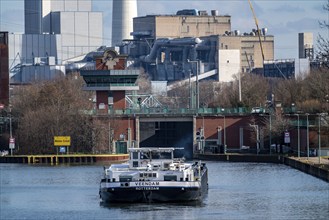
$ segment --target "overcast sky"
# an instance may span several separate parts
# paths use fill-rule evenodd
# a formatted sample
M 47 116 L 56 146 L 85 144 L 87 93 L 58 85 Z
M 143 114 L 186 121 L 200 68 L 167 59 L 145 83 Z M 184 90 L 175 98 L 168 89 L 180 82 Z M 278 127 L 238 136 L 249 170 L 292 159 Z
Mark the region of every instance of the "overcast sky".
M 327 0 L 251 0 L 257 17 L 260 28 L 265 27 L 268 29 L 268 34 L 275 36 L 275 58 L 280 59 L 297 58 L 298 50 L 298 33 L 303 32 L 313 32 L 315 41 L 319 34 L 329 39 L 329 30 L 324 30 L 319 27 L 319 22 L 324 20 L 329 22 L 329 13 L 322 8 L 326 4 Z M 200 10 L 207 10 L 209 14 L 211 10 L 218 10 L 220 15 L 231 15 L 232 30 L 240 30 L 241 33 L 248 32 L 255 28 L 255 24 L 252 13 L 247 0 L 207 0 L 209 1 L 195 0 L 138 0 L 138 15 L 143 16 L 151 14 L 175 14 L 177 10 L 194 8 Z M 18 32 L 22 33 L 24 30 L 24 0 L 0 0 L 0 31 Z M 111 40 L 112 0 L 93 0 L 93 10 L 103 12 L 104 26 L 104 44 L 110 45 Z

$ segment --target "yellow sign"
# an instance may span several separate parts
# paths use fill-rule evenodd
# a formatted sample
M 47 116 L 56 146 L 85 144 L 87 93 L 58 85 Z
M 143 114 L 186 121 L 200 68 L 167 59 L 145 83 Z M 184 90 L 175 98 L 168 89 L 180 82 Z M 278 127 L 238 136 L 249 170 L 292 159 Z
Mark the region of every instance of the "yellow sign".
M 54 146 L 70 146 L 71 144 L 71 140 L 70 136 L 54 136 Z

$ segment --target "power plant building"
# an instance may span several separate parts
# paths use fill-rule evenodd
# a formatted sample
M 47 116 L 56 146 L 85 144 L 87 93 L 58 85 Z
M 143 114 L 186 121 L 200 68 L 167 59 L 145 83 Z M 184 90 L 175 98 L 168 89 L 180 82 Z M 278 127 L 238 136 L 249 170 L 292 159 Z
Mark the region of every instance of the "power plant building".
M 313 33 L 299 33 L 298 38 L 299 53 L 299 57 L 300 59 L 307 58 L 310 60 L 313 60 L 314 58 L 314 54 L 313 37 Z
M 65 71 L 63 64 L 70 62 L 70 59 L 82 56 L 98 48 L 103 45 L 103 17 L 102 12 L 92 12 L 92 0 L 25 0 L 25 34 L 9 34 L 9 59 L 10 75 L 17 75 L 12 79 L 18 83 L 28 83 L 32 79 L 36 80 L 49 79 L 61 72 Z M 49 66 L 47 67 L 34 67 L 36 73 L 31 75 L 31 66 Z
M 25 34 L 44 34 L 61 35 L 61 46 L 57 51 L 62 55 L 58 62 L 64 61 L 70 58 L 85 54 L 103 45 L 103 41 L 102 12 L 92 12 L 92 0 L 86 0 L 82 1 L 74 0 L 25 0 Z
M 241 72 L 249 72 L 255 68 L 263 68 L 263 61 L 260 43 L 259 38 L 254 32 L 249 33 L 245 33 L 241 35 L 234 34 L 230 35 L 219 36 L 219 49 L 222 50 L 233 49 L 240 50 L 240 56 L 241 60 L 240 67 Z M 274 36 L 264 34 L 261 37 L 262 45 L 264 53 L 264 60 L 274 60 Z
M 204 12 L 199 15 L 197 11 L 193 14 L 194 13 L 186 13 L 186 15 L 178 12 L 176 15 L 146 15 L 148 16 L 134 18 L 134 31 L 133 33 L 134 37 L 139 38 L 145 36 L 149 37 L 155 40 L 161 38 L 172 38 L 195 37 L 199 37 L 213 35 L 222 35 L 226 32 L 231 30 L 231 16 L 227 15 L 223 16 L 218 15 L 218 12 L 214 10 L 211 16 Z
M 130 56 L 136 60 L 140 59 L 151 78 L 156 81 L 174 81 L 189 78 L 191 70 L 193 76 L 200 74 L 207 78 L 215 79 L 221 81 L 228 81 L 232 80 L 232 75 L 242 72 L 250 72 L 255 68 L 263 68 L 263 58 L 258 33 L 255 29 L 247 33 L 241 33 L 237 30 L 231 31 L 231 16 L 227 15 L 222 16 L 218 14 L 218 10 L 212 10 L 210 14 L 205 11 L 191 10 L 180 10 L 174 15 L 150 15 L 134 18 L 134 30 L 132 34 L 134 37 L 134 45 L 130 50 Z M 264 28 L 261 33 L 262 46 L 265 60 L 274 60 L 274 37 L 266 34 L 267 30 Z M 194 64 L 198 61 L 198 65 Z
M 24 4 L 25 8 L 25 34 L 35 34 L 52 33 L 52 22 L 53 18 L 51 14 L 53 12 L 92 12 L 92 7 L 91 0 L 85 0 L 81 1 L 77 0 L 25 0 Z

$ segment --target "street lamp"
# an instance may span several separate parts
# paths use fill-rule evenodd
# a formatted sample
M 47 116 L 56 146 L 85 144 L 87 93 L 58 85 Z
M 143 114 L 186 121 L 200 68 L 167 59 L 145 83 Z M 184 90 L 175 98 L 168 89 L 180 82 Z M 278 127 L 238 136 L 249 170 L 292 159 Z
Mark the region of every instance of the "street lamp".
M 198 77 L 199 73 L 199 60 L 191 61 L 188 59 L 187 62 L 192 63 L 196 63 L 196 93 L 197 97 L 196 102 L 196 108 L 199 109 L 199 81 Z
M 309 113 L 306 113 L 307 125 L 306 124 L 307 128 L 307 160 L 309 160 L 309 117 L 308 119 Z
M 225 118 L 224 119 L 224 127 L 223 125 L 224 129 L 223 127 L 224 133 L 224 153 L 225 155 L 227 150 L 226 141 L 226 119 L 225 115 L 218 114 L 218 116 Z
M 257 148 L 257 156 L 259 153 L 259 129 L 258 125 L 254 125 L 250 124 L 250 126 L 254 128 L 256 130 L 256 134 Z
M 193 94 L 192 94 L 191 79 L 191 70 L 189 70 L 189 109 L 193 109 L 193 103 L 192 98 Z
M 294 114 L 292 115 L 297 116 L 297 122 L 298 136 L 298 151 L 297 149 L 298 153 L 298 158 L 300 158 L 300 125 L 299 114 Z M 291 114 L 287 114 L 287 116 L 291 116 Z M 292 105 L 294 105 L 293 103 Z
M 270 156 L 271 154 L 272 140 L 272 122 L 271 111 L 269 115 L 270 129 L 270 135 L 269 139 L 270 147 Z
M 269 132 L 270 130 L 269 135 L 269 152 L 271 156 L 272 137 L 272 119 L 271 112 L 270 110 L 269 117 Z M 264 115 L 262 114 L 261 116 L 265 116 L 265 113 Z
M 318 119 L 318 155 L 319 165 L 321 162 L 321 119 L 324 114 L 321 113 L 317 115 L 319 116 Z
M 297 121 L 298 125 L 297 124 L 298 127 L 298 158 L 300 158 L 300 125 L 299 114 L 295 114 L 297 117 L 298 123 Z

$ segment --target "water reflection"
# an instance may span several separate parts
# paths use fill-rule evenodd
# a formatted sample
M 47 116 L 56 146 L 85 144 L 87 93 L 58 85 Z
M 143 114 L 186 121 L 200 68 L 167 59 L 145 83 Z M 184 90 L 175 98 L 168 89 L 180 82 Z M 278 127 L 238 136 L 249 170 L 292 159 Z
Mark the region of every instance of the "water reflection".
M 201 201 L 180 202 L 164 203 L 166 202 L 160 203 L 110 203 L 100 202 L 100 206 L 105 208 L 112 209 L 132 210 L 136 210 L 143 211 L 143 210 L 148 211 L 150 209 L 154 210 L 155 209 L 172 208 L 183 207 L 204 207 L 205 205 L 204 201 L 199 200 Z

